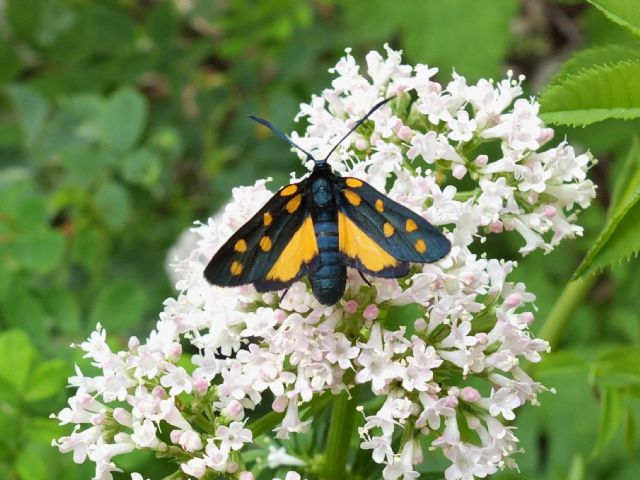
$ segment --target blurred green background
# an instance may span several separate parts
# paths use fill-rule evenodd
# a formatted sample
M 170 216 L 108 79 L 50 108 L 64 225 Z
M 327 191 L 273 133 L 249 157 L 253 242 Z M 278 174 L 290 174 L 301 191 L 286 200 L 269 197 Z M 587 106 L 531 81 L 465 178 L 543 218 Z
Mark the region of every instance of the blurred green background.
M 91 476 L 91 465 L 78 466 L 48 444 L 64 431 L 46 417 L 64 406 L 70 391 L 64 387 L 78 356 L 68 345 L 83 340 L 99 321 L 108 331 L 115 348 L 123 346 L 131 333 L 145 337 L 162 309 L 163 299 L 174 294 L 164 268 L 168 249 L 194 220 L 204 220 L 227 200 L 232 187 L 272 175 L 276 187 L 302 166 L 283 141 L 267 136 L 245 117 L 249 112 L 268 118 L 286 132 L 305 127 L 292 122 L 300 104 L 330 84 L 329 69 L 349 46 L 361 65 L 368 50 L 382 50 L 385 42 L 404 51 L 405 64 L 425 63 L 441 68 L 437 78 L 446 84 L 453 69 L 473 81 L 481 77 L 501 78 L 509 67 L 527 76 L 528 95 L 540 92 L 573 51 L 611 43 L 640 51 L 640 42 L 586 2 L 539 0 L 360 1 L 120 0 L 0 0 L 0 479 L 85 479 Z M 636 259 L 600 277 L 559 338 L 547 362 L 537 369 L 537 378 L 558 392 L 541 396 L 542 406 L 523 408 L 516 424 L 525 454 L 516 456 L 521 471 L 502 474 L 500 478 L 547 479 L 640 479 L 636 423 L 640 420 L 638 356 L 631 354 L 640 342 L 640 276 Z M 640 124 L 611 120 L 581 129 L 557 128 L 555 142 L 563 138 L 593 152 L 601 161 L 591 173 L 599 187 L 596 205 L 580 216 L 586 236 L 564 244 L 548 257 L 537 253 L 523 259 L 513 279 L 522 280 L 537 297 L 539 327 L 602 225 L 611 187 Z M 132 455 L 124 466 L 156 479 L 171 470 L 145 455 Z M 508 238 L 487 244 L 488 256 L 518 259 L 519 238 Z M 439 467 L 436 459 L 425 470 Z

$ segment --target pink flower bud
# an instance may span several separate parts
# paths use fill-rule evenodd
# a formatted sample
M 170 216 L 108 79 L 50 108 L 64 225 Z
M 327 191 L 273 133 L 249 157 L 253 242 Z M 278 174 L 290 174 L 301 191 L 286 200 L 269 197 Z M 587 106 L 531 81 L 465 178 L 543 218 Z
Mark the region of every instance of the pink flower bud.
M 481 396 L 478 390 L 472 387 L 464 387 L 461 392 L 461 396 L 465 401 L 470 402 L 476 402 L 480 400 Z
M 244 414 L 244 409 L 241 403 L 236 400 L 231 400 L 223 410 L 224 415 L 234 419 L 239 417 Z
M 425 331 L 427 328 L 427 322 L 422 318 L 417 318 L 414 323 L 414 327 L 416 331 L 421 332 Z
M 487 165 L 488 163 L 488 156 L 484 154 L 480 155 L 478 155 L 478 156 L 475 160 L 475 164 L 479 167 L 483 167 Z
M 358 303 L 354 300 L 350 300 L 345 303 L 343 308 L 346 313 L 351 314 L 355 313 L 357 311 L 358 307 Z
M 105 421 L 105 417 L 104 414 L 100 413 L 99 414 L 95 414 L 91 416 L 91 420 L 92 425 L 96 426 L 99 425 L 103 425 Z
M 413 131 L 408 126 L 404 125 L 398 130 L 397 135 L 401 140 L 406 141 L 410 140 L 413 135 Z
M 116 407 L 113 411 L 113 418 L 120 424 L 128 427 L 132 427 L 133 423 L 132 422 L 132 418 L 130 412 L 120 407 Z
M 160 399 L 164 399 L 168 398 L 168 395 L 166 391 L 163 387 L 158 385 L 159 386 L 154 387 L 151 393 L 155 397 Z
M 203 377 L 201 377 L 194 380 L 193 385 L 195 392 L 201 395 L 204 395 L 207 391 L 209 386 L 209 382 Z
M 456 164 L 452 171 L 452 175 L 457 179 L 462 179 L 466 175 L 467 171 L 466 167 L 464 165 L 460 164 Z
M 554 206 L 550 205 L 546 205 L 542 210 L 542 215 L 549 219 L 553 218 L 557 213 L 557 209 Z
M 493 233 L 500 233 L 503 231 L 504 227 L 503 223 L 499 220 L 492 222 L 489 226 L 489 230 Z
M 550 141 L 554 136 L 554 130 L 551 128 L 543 128 L 540 133 L 537 139 L 538 142 L 540 146 L 541 146 Z
M 458 400 L 455 396 L 449 396 L 448 398 L 447 396 L 446 404 L 447 406 L 453 408 L 457 407 L 459 403 Z
M 356 148 L 361 151 L 362 151 L 366 150 L 369 146 L 369 144 L 366 139 L 360 138 L 355 143 Z
M 139 339 L 135 336 L 131 336 L 128 342 L 128 348 L 132 353 L 136 353 L 139 346 L 140 346 L 140 342 Z
M 183 433 L 183 431 L 179 429 L 175 429 L 170 432 L 170 438 L 172 443 L 177 444 L 179 441 Z
M 234 473 L 238 471 L 239 467 L 240 466 L 236 463 L 228 463 L 226 467 L 227 474 L 228 473 Z
M 172 361 L 174 362 L 179 360 L 182 354 L 182 347 L 179 343 L 175 342 L 174 343 L 170 345 L 167 351 L 167 360 Z
M 366 320 L 371 321 L 377 318 L 379 314 L 379 310 L 377 306 L 373 304 L 369 304 L 365 309 L 363 313 L 363 316 Z
M 272 403 L 272 408 L 274 411 L 279 413 L 285 411 L 286 408 L 288 403 L 288 399 L 284 396 L 280 396 L 280 397 L 275 398 L 273 402 Z
M 238 480 L 255 480 L 255 478 L 253 474 L 251 472 L 247 471 L 244 471 L 240 473 L 238 477 Z
M 534 316 L 532 312 L 524 312 L 519 315 L 520 320 L 528 326 L 533 322 L 534 318 Z
M 179 444 L 185 451 L 190 452 L 194 452 L 202 449 L 202 442 L 200 436 L 196 432 L 190 431 L 186 431 L 179 437 Z
M 505 306 L 507 306 L 507 308 L 515 308 L 522 304 L 522 296 L 518 293 L 513 293 L 509 295 L 508 295 L 505 301 Z

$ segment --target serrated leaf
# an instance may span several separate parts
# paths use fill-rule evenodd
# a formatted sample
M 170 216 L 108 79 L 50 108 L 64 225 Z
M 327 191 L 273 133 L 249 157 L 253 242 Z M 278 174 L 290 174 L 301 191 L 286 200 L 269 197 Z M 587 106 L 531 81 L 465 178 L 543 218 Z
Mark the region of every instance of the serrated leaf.
M 592 452 L 592 456 L 597 456 L 611 441 L 620 428 L 623 417 L 624 407 L 622 398 L 618 392 L 613 388 L 607 388 L 603 390 L 599 422 L 599 426 L 596 444 Z
M 577 74 L 568 76 L 546 89 L 540 97 L 540 101 L 543 120 L 549 123 L 577 126 L 583 126 L 610 118 L 629 119 L 640 117 L 640 62 L 622 62 L 611 65 L 599 66 L 583 70 Z
M 626 28 L 636 36 L 640 36 L 640 9 L 637 0 L 587 0 L 593 5 L 604 13 L 607 18 L 616 23 Z
M 94 325 L 100 322 L 107 330 L 121 330 L 132 327 L 141 317 L 146 307 L 146 298 L 143 289 L 133 281 L 122 281 L 106 286 L 100 293 L 94 305 L 90 318 L 90 325 Z
M 0 381 L 6 385 L 10 386 L 16 393 L 21 393 L 27 382 L 29 372 L 31 365 L 36 353 L 25 332 L 20 330 L 11 330 L 0 334 Z
M 65 362 L 60 359 L 53 359 L 39 364 L 30 376 L 27 386 L 24 393 L 24 399 L 28 402 L 38 401 L 52 396 L 64 389 L 68 372 L 68 368 Z
M 2 306 L 2 312 L 6 321 L 11 327 L 20 328 L 29 334 L 30 340 L 39 345 L 43 343 L 46 339 L 48 330 L 47 325 L 48 317 L 39 299 L 32 294 L 18 288 L 15 292 L 7 296 L 7 299 Z
M 14 256 L 14 261 L 19 262 L 22 267 L 36 272 L 43 273 L 50 271 L 59 263 L 63 256 L 65 243 L 61 233 L 53 230 L 44 230 L 46 231 L 24 233 L 18 236 L 11 244 L 11 251 Z
M 54 288 L 42 289 L 39 292 L 39 297 L 43 304 L 47 312 L 51 317 L 55 326 L 61 331 L 72 336 L 77 336 L 81 331 L 81 313 L 77 298 L 72 292 L 67 289 L 60 287 L 52 287 Z
M 592 274 L 606 267 L 628 258 L 640 250 L 640 208 L 640 145 L 638 141 L 634 141 L 630 150 L 623 173 L 615 187 L 613 200 L 615 208 L 609 212 L 609 220 L 573 276 L 574 279 L 587 274 Z
M 148 108 L 146 98 L 137 91 L 129 87 L 125 87 L 112 94 L 104 108 L 101 125 L 102 135 L 102 141 L 106 147 L 118 152 L 121 152 L 131 148 L 137 143 L 146 125 Z
M 558 83 L 561 79 L 568 76 L 577 74 L 584 70 L 600 65 L 612 64 L 627 61 L 640 61 L 640 50 L 626 46 L 612 44 L 581 50 L 574 53 L 572 57 L 564 63 L 559 71 L 555 74 L 553 79 L 550 84 Z

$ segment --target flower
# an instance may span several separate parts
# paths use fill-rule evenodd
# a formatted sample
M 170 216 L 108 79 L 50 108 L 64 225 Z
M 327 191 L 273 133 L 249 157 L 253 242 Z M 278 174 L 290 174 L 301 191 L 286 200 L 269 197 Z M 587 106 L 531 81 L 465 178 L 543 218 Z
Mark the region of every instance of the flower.
M 431 450 L 439 450 L 449 463 L 444 475 L 447 480 L 483 478 L 502 468 L 516 468 L 512 455 L 518 450 L 515 428 L 505 426 L 525 403 L 537 404 L 539 394 L 546 390 L 519 367 L 522 358 L 536 363 L 550 346 L 530 333 L 534 296 L 524 285 L 508 279 L 517 263 L 475 254 L 486 237 L 514 230 L 522 239 L 520 252 L 551 251 L 559 242 L 583 232 L 576 222 L 578 208 L 586 208 L 594 197 L 595 187 L 585 176 L 593 160 L 589 153 L 578 154 L 565 142 L 548 147 L 554 133 L 541 122 L 537 100 L 521 98 L 523 77 L 515 78 L 510 71 L 502 81 L 481 80 L 473 84 L 457 74 L 446 84 L 435 82 L 436 67 L 402 65 L 401 53 L 385 46 L 386 56 L 371 51 L 362 68 L 348 50 L 332 71 L 335 76 L 330 88 L 301 106 L 299 116 L 309 123 L 304 134 L 291 134 L 294 141 L 320 158 L 380 99 L 395 96 L 337 148 L 330 161 L 335 171 L 361 178 L 426 218 L 452 241 L 451 253 L 437 263 L 413 266 L 408 277 L 400 279 L 369 279 L 371 286 L 350 271 L 344 300 L 331 307 L 320 305 L 303 282 L 294 283 L 282 300 L 276 292 L 259 293 L 250 285 L 233 288 L 210 286 L 201 273 L 215 251 L 272 196 L 265 179 L 233 190 L 233 198 L 220 214 L 192 228 L 191 253 L 182 253 L 175 269 L 177 297 L 167 300 L 154 330 L 145 341 L 131 339 L 127 349 L 114 353 L 106 343 L 106 331 L 99 326 L 80 347 L 99 373 L 85 377 L 79 368 L 70 382 L 78 391 L 55 417 L 75 430 L 53 443 L 63 452 L 73 452 L 75 462 L 94 461 L 97 478 L 111 478 L 115 455 L 140 448 L 172 455 L 156 433 L 168 427 L 175 459 L 184 473 L 198 479 L 210 472 L 225 472 L 249 479 L 254 477 L 240 459 L 255 435 L 243 422 L 266 400 L 275 412 L 286 412 L 274 435 L 281 440 L 312 427 L 309 405 L 318 397 L 367 390 L 383 399 L 361 408 L 365 422 L 359 430 L 360 448 L 369 450 L 384 479 L 417 478 L 417 466 L 422 460 L 421 435 L 432 434 Z M 281 450 L 273 450 L 270 463 L 305 468 L 306 462 Z M 387 312 L 411 303 L 413 315 L 401 326 L 387 321 Z M 188 345 L 194 353 L 189 359 L 179 345 Z M 297 472 L 288 472 L 286 480 L 303 478 Z M 479 144 L 494 143 L 495 149 L 478 149 Z M 472 429 L 477 435 L 460 435 Z

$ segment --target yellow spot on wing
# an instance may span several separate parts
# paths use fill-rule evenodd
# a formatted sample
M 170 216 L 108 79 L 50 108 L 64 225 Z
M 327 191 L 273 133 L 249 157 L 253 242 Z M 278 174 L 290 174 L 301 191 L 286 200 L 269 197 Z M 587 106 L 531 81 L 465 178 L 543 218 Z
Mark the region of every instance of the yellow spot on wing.
M 301 202 L 302 196 L 298 194 L 290 200 L 287 203 L 285 207 L 288 212 L 290 213 L 294 213 L 299 207 Z
M 379 212 L 381 213 L 384 212 L 384 204 L 382 200 L 381 199 L 377 199 L 375 203 L 375 209 Z
M 344 190 L 344 194 L 346 198 L 349 202 L 350 203 L 355 206 L 359 206 L 361 202 L 361 197 L 357 194 L 349 190 Z
M 235 243 L 234 248 L 235 251 L 241 253 L 245 252 L 247 249 L 247 245 L 244 239 L 240 239 Z
M 405 227 L 406 231 L 410 233 L 418 229 L 418 227 L 416 223 L 411 219 L 407 219 L 405 225 Z
M 272 216 L 269 212 L 265 212 L 263 216 L 263 223 L 265 227 L 266 227 L 270 225 L 272 221 Z
M 310 262 L 318 253 L 318 248 L 312 221 L 309 215 L 300 228 L 295 233 L 275 263 L 266 276 L 266 280 L 275 280 L 283 282 L 289 281 L 296 277 L 303 265 Z
M 261 249 L 266 252 L 270 251 L 272 247 L 272 243 L 271 239 L 267 236 L 263 236 L 260 241 L 259 244 Z
M 339 243 L 339 250 L 349 257 L 360 260 L 361 264 L 367 269 L 373 272 L 377 272 L 382 270 L 387 267 L 392 267 L 398 265 L 398 261 L 390 255 L 364 232 L 360 228 L 341 212 L 338 212 L 338 219 Z
M 415 242 L 415 248 L 419 253 L 423 253 L 427 250 L 427 246 L 424 240 L 420 239 Z
M 292 184 L 285 187 L 280 191 L 280 195 L 284 197 L 293 195 L 294 194 L 298 191 L 298 186 L 294 184 Z
M 230 267 L 230 272 L 233 276 L 237 276 L 238 275 L 242 272 L 243 268 L 242 264 L 241 264 L 237 261 L 233 261 Z
M 395 228 L 389 222 L 385 222 L 383 226 L 383 231 L 385 236 L 388 237 L 392 236 L 394 234 L 395 230 Z
M 346 183 L 349 187 L 353 188 L 357 188 L 362 187 L 363 183 L 362 181 L 356 178 L 348 178 L 346 179 Z

